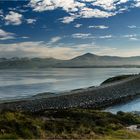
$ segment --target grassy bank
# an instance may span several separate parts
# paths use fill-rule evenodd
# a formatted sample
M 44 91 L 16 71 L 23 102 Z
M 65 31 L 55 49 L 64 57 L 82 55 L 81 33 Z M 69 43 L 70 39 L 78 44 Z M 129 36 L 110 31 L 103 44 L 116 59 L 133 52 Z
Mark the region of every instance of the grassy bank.
M 53 138 L 68 139 L 72 138 L 75 139 L 110 139 L 126 139 L 131 138 L 136 139 L 140 139 L 140 134 L 137 132 L 133 132 L 129 130 L 126 129 L 127 126 L 134 124 L 140 124 L 140 117 L 136 115 L 134 115 L 130 113 L 126 113 L 120 112 L 116 115 L 114 115 L 110 113 L 92 110 L 80 109 L 71 109 L 67 110 L 47 110 L 47 111 L 35 114 L 24 113 L 18 112 L 5 112 L 1 113 L 0 118 L 0 138 L 14 138 L 12 139 L 18 138 L 22 138 L 26 139 L 33 138 L 42 138 L 49 139 Z

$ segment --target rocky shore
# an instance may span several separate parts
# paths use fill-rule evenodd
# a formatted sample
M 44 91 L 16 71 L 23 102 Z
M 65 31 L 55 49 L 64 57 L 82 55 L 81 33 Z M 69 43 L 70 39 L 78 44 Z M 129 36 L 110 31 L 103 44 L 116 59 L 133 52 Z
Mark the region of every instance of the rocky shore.
M 0 103 L 0 111 L 6 110 L 17 111 L 38 112 L 43 111 L 47 109 L 57 109 L 76 108 L 87 108 L 100 109 L 109 106 L 132 99 L 139 95 L 140 95 L 140 75 L 135 75 L 121 80 L 96 87 L 91 87 L 83 89 L 74 90 L 66 92 L 62 94 L 57 95 L 53 96 L 45 96 L 45 92 L 42 96 L 38 96 L 40 98 L 37 98 L 37 96 L 34 97 L 22 100 Z

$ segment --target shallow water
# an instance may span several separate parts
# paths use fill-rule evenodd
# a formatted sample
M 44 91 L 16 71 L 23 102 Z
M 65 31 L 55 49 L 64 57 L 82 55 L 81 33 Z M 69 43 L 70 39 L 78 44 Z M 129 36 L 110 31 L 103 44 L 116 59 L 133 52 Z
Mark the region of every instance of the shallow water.
M 75 69 L 69 68 L 60 68 L 62 69 L 56 68 L 52 68 L 54 69 L 49 69 L 29 70 L 0 70 L 0 99 L 15 98 L 25 97 L 39 93 L 46 92 L 56 92 L 74 89 L 92 86 L 97 86 L 105 80 L 110 77 L 118 75 L 127 74 L 136 74 L 140 72 L 140 68 L 80 68 L 73 68 Z M 113 108 L 110 110 L 121 110 L 119 109 L 126 110 L 140 110 L 140 104 L 140 100 L 139 100 L 128 104 L 129 105 L 125 105 Z
M 106 109 L 105 111 L 108 111 L 116 114 L 118 111 L 129 112 L 137 111 L 140 112 L 140 98 L 136 99 L 133 99 L 135 100 L 122 104 L 113 106 Z

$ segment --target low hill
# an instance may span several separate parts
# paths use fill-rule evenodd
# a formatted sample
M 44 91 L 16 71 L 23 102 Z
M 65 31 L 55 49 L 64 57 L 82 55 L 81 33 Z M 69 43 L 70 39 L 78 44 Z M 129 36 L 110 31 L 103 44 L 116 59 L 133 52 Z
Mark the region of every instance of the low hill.
M 23 68 L 27 69 L 36 68 L 72 68 L 97 67 L 140 67 L 140 56 L 130 57 L 126 57 L 108 56 L 101 56 L 90 53 L 86 53 L 86 54 L 67 60 L 63 60 L 52 58 L 14 58 L 8 58 L 10 59 L 4 58 L 0 58 L 0 69 L 7 69 L 11 68 L 18 69 Z

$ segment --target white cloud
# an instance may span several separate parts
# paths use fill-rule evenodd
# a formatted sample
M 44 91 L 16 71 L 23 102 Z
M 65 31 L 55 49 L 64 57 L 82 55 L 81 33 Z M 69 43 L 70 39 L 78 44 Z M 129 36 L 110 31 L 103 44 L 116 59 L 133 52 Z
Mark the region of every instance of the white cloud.
M 87 2 L 94 2 L 96 0 L 82 0 L 80 1 Z
M 129 38 L 129 40 L 134 41 L 138 41 L 139 39 L 134 37 L 130 37 L 132 38 Z
M 134 28 L 138 28 L 134 25 L 131 25 L 127 27 L 133 29 Z
M 23 39 L 28 39 L 30 37 L 24 36 L 19 36 L 14 33 L 9 32 L 5 31 L 2 29 L 0 29 L 0 40 L 8 40 L 20 38 Z
M 93 6 L 98 6 L 104 8 L 106 10 L 112 10 L 116 9 L 115 3 L 114 2 L 118 1 L 116 0 L 97 0 L 91 4 L 95 5 Z
M 28 24 L 32 24 L 36 22 L 36 19 L 26 19 L 26 20 Z
M 62 18 L 61 17 L 61 21 L 64 23 L 68 23 L 67 24 L 74 21 L 75 19 L 80 18 L 107 18 L 123 12 L 128 10 L 128 9 L 133 7 L 132 5 L 134 4 L 136 0 L 132 0 L 130 6 L 128 7 L 126 7 L 125 3 L 129 2 L 129 0 L 30 0 L 29 6 L 31 6 L 32 7 L 34 11 L 39 12 L 58 9 L 58 8 L 63 10 L 69 14 L 70 15 Z M 138 3 L 137 1 L 137 5 L 138 7 Z M 88 1 L 88 5 L 87 3 Z
M 123 48 L 119 49 L 117 48 L 103 47 L 101 50 L 101 48 L 94 52 L 99 55 L 105 55 L 118 56 L 125 57 L 136 56 L 140 56 L 140 48 L 133 49 L 135 48 L 131 47 L 133 48 Z
M 62 37 L 57 36 L 52 38 L 51 39 L 49 43 L 52 43 L 50 44 L 55 43 L 62 39 Z
M 120 0 L 116 3 L 119 4 L 125 3 L 130 1 L 129 0 Z
M 0 14 L 3 14 L 3 12 L 4 11 L 0 10 Z
M 127 27 L 131 29 L 137 28 L 140 28 L 140 27 L 138 27 L 135 25 L 131 25 Z
M 74 33 L 76 34 L 72 34 L 72 38 L 76 38 L 79 39 L 77 38 L 82 39 L 93 38 L 93 36 L 89 33 Z
M 127 6 L 124 7 L 119 9 L 118 12 L 118 13 L 122 13 L 126 11 L 129 11 L 129 7 Z
M 33 6 L 34 11 L 40 11 L 38 12 L 49 10 L 53 10 L 58 8 L 62 8 L 64 10 L 68 12 L 74 12 L 78 11 L 78 8 L 81 7 L 85 6 L 85 4 L 77 1 L 75 0 L 66 0 L 68 1 L 62 0 L 30 0 L 30 4 L 29 4 L 32 8 Z
M 15 34 L 13 33 L 7 32 L 1 29 L 0 30 L 0 40 L 6 40 L 11 39 L 15 39 Z
M 138 36 L 135 34 L 129 34 L 127 35 L 123 35 L 124 38 L 134 38 Z
M 81 24 L 77 24 L 73 27 L 78 28 L 79 28 L 83 25 Z
M 136 7 L 140 7 L 140 0 L 135 0 L 135 2 L 136 2 L 134 6 Z
M 15 25 L 19 25 L 23 22 L 22 21 L 23 16 L 21 14 L 11 11 L 10 11 L 8 15 L 6 15 L 4 19 L 5 19 L 6 23 L 6 25 L 10 25 L 8 24 Z
M 4 11 L 0 10 L 0 17 L 4 18 L 3 17 L 3 12 Z
M 100 18 L 108 18 L 108 17 L 116 15 L 116 13 L 104 11 L 103 10 L 88 8 L 86 7 L 82 9 L 79 13 L 81 17 L 86 18 L 93 18 L 91 17 Z
M 138 41 L 139 39 L 138 40 L 138 35 L 136 34 L 127 34 L 129 35 L 124 35 L 121 37 L 126 38 L 127 38 L 131 41 Z
M 136 7 L 140 7 L 140 2 L 139 2 L 134 6 Z
M 76 18 L 75 16 L 67 16 L 63 18 L 58 19 L 61 20 L 62 23 L 66 23 L 67 24 L 74 21 Z
M 102 29 L 108 29 L 110 27 L 103 25 L 100 25 L 96 26 L 90 26 L 87 28 L 91 28 Z
M 20 37 L 23 39 L 28 39 L 30 37 L 24 36 Z
M 19 9 L 18 11 L 22 13 L 24 13 L 28 11 L 28 9 Z
M 104 10 L 111 11 L 118 11 L 115 9 L 119 8 L 120 9 L 118 10 L 123 9 L 125 8 L 120 5 L 128 2 L 130 1 L 128 0 L 96 0 L 92 3 L 94 6 L 98 6 L 104 9 Z
M 81 9 L 78 13 L 79 14 L 72 14 L 69 16 L 63 17 L 65 18 L 60 18 L 59 21 L 60 19 L 62 23 L 66 23 L 67 24 L 72 22 L 76 19 L 81 18 L 95 18 L 93 17 L 98 18 L 106 18 L 116 15 L 116 13 L 104 11 L 103 10 L 95 9 L 85 7 Z
M 98 36 L 94 36 L 90 33 L 76 33 L 71 35 L 72 38 L 81 39 L 110 39 L 116 36 L 110 35 L 106 35 Z
M 99 36 L 100 39 L 109 39 L 113 37 L 112 35 L 107 35 L 103 36 Z

